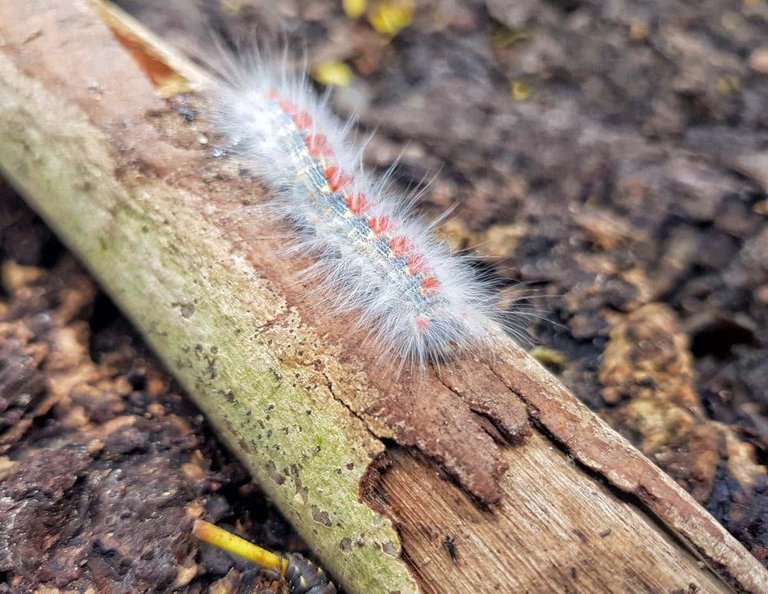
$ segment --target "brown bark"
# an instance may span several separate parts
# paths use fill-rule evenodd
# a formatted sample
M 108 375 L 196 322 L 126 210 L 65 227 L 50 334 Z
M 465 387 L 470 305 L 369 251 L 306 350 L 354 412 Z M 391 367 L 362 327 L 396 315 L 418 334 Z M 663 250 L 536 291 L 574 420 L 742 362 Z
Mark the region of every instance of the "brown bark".
M 620 591 L 727 590 L 727 584 L 746 591 L 768 591 L 768 577 L 763 567 L 684 491 L 594 415 L 517 346 L 501 336 L 491 361 L 458 361 L 433 374 L 392 382 L 390 369 L 377 364 L 378 356 L 346 334 L 344 321 L 316 318 L 317 307 L 290 275 L 302 262 L 275 256 L 279 230 L 237 209 L 262 197 L 257 185 L 238 176 L 236 164 L 216 162 L 206 151 L 211 135 L 203 120 L 190 127 L 178 112 L 178 89 L 204 87 L 205 81 L 191 66 L 122 18 L 111 21 L 112 33 L 90 5 L 49 0 L 7 1 L 0 7 L 0 165 L 38 211 L 82 259 L 176 375 L 240 459 L 349 592 L 395 591 L 456 592 L 539 590 Z M 458 481 L 461 488 L 435 473 L 436 462 Z M 529 417 L 536 422 L 531 436 L 512 447 L 526 432 Z M 204 107 L 204 100 L 196 96 L 186 107 Z M 399 531 L 404 554 L 398 557 L 399 543 L 390 521 Z M 383 438 L 399 443 L 385 450 Z

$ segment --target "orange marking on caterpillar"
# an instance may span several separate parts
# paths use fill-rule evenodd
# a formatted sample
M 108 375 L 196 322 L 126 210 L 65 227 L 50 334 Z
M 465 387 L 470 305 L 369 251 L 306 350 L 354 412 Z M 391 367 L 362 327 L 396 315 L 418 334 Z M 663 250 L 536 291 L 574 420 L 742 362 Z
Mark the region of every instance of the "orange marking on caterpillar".
M 293 103 L 284 99 L 279 99 L 278 104 L 281 110 L 291 116 L 295 115 L 299 111 L 296 105 Z
M 299 111 L 292 116 L 292 119 L 294 123 L 299 129 L 306 130 L 310 129 L 313 125 L 313 120 L 311 116 L 307 113 L 303 111 Z
M 353 215 L 358 216 L 362 214 L 370 206 L 366 198 L 363 194 L 354 194 L 345 197 L 345 202 L 347 207 Z
M 426 319 L 422 317 L 417 317 L 415 320 L 415 324 L 418 329 L 422 331 L 424 331 L 428 328 L 429 324 L 429 320 Z
M 409 271 L 413 274 L 418 274 L 427 270 L 428 266 L 426 261 L 424 257 L 420 255 L 410 255 L 407 260 L 407 264 Z
M 440 290 L 440 283 L 436 277 L 432 276 L 423 279 L 421 284 L 421 288 L 424 293 L 434 293 Z
M 329 145 L 328 145 L 326 136 L 321 134 L 312 134 L 306 139 L 306 143 L 309 154 L 316 159 L 326 156 L 332 156 L 333 152 Z
M 402 256 L 411 249 L 410 243 L 406 237 L 400 236 L 394 236 L 390 241 L 389 245 L 392 252 L 397 258 Z
M 337 166 L 330 166 L 326 168 L 324 173 L 329 186 L 333 192 L 336 192 L 350 184 L 352 180 L 348 176 L 342 173 Z
M 268 99 L 272 100 L 276 100 L 280 97 L 276 90 L 272 89 L 271 89 L 267 91 L 265 95 Z
M 389 226 L 389 219 L 385 216 L 381 215 L 383 216 L 369 217 L 367 221 L 368 226 L 375 235 L 380 235 L 384 233 L 388 230 Z

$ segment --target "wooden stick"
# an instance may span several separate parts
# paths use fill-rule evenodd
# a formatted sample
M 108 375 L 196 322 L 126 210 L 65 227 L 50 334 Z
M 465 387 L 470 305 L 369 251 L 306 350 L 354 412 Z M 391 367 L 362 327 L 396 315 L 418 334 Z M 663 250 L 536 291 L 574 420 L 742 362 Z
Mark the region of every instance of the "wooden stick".
M 163 45 L 130 23 L 135 46 L 129 52 L 91 4 L 61 0 L 3 0 L 0 11 L 0 166 L 31 204 L 90 269 L 180 381 L 229 446 L 348 592 L 615 591 L 691 591 L 692 583 L 703 591 L 768 591 L 768 577 L 763 567 L 686 493 L 584 407 L 532 359 L 503 337 L 493 364 L 463 361 L 407 386 L 394 383 L 339 320 L 317 320 L 310 297 L 292 281 L 291 270 L 301 263 L 277 259 L 270 236 L 278 232 L 239 209 L 261 198 L 253 183 L 242 180 L 233 161 L 221 163 L 210 156 L 211 137 L 203 121 L 190 125 L 183 116 L 203 103 L 200 97 L 161 99 L 159 93 L 204 86 L 192 67 L 166 47 L 142 54 L 141 43 Z M 493 440 L 524 434 L 527 408 L 537 428 L 515 448 Z M 442 463 L 463 488 L 438 475 L 435 461 Z M 188 85 L 163 85 L 177 75 Z M 384 448 L 383 437 L 401 445 Z

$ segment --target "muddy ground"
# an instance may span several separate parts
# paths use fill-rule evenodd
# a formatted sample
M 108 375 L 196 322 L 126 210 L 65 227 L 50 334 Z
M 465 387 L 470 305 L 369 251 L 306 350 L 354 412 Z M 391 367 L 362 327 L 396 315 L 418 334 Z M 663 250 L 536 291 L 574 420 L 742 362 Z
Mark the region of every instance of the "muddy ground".
M 527 295 L 520 308 L 540 315 L 519 318 L 536 352 L 575 393 L 685 487 L 766 565 L 768 561 L 768 56 L 768 5 L 765 0 L 680 2 L 485 0 L 419 2 L 411 23 L 389 39 L 365 16 L 352 20 L 335 1 L 222 3 L 221 9 L 199 9 L 187 1 L 170 2 L 160 11 L 155 3 L 132 0 L 121 4 L 189 53 L 206 56 L 210 29 L 242 35 L 280 29 L 291 46 L 304 49 L 311 69 L 331 60 L 352 67 L 352 84 L 339 90 L 333 103 L 341 114 L 358 111 L 363 129 L 379 129 L 366 157 L 371 167 L 384 169 L 402 152 L 398 183 L 410 187 L 438 173 L 421 206 L 429 217 L 457 203 L 445 233 L 458 247 L 475 247 L 478 265 L 493 273 L 506 293 Z M 196 544 L 186 530 L 199 512 L 273 549 L 302 550 L 303 544 L 259 494 L 132 329 L 61 245 L 7 186 L 0 190 L 0 579 L 0 590 L 29 591 L 41 586 L 119 591 L 168 590 L 277 591 L 278 584 L 251 568 Z

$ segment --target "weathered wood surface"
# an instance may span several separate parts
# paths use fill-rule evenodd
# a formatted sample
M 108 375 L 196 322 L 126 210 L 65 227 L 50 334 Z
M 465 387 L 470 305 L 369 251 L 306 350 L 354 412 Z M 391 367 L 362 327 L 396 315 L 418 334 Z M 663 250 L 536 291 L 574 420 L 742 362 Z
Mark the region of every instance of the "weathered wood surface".
M 760 564 L 672 481 L 586 409 L 552 377 L 512 343 L 502 338 L 492 364 L 464 361 L 404 388 L 393 382 L 337 320 L 316 320 L 312 302 L 291 280 L 291 271 L 302 263 L 275 258 L 275 230 L 252 217 L 231 216 L 260 197 L 237 174 L 237 167 L 210 159 L 205 122 L 190 126 L 156 91 L 175 69 L 196 76 L 180 59 L 152 81 L 123 48 L 90 5 L 83 2 L 5 0 L 0 11 L 0 165 L 36 209 L 83 260 L 175 374 L 239 458 L 349 592 L 607 591 L 687 591 L 694 584 L 704 591 L 768 591 L 768 576 Z M 384 448 L 381 438 L 416 447 L 447 467 L 465 490 L 438 476 L 435 464 L 403 447 Z M 513 447 L 493 440 L 525 433 L 525 409 L 536 422 L 532 435 Z M 445 539 L 453 541 L 457 559 L 450 556 Z

